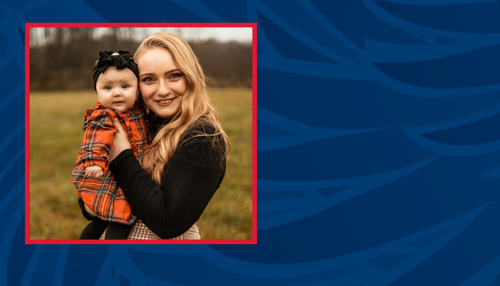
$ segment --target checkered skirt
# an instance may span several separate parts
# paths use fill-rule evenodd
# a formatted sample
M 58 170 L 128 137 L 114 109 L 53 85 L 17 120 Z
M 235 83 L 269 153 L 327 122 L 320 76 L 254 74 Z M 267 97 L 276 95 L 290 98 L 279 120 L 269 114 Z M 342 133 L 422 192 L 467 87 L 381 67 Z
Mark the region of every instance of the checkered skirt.
M 161 238 L 151 231 L 141 220 L 137 220 L 137 221 L 132 227 L 132 229 L 127 239 L 130 240 L 161 240 Z M 199 240 L 201 239 L 198 228 L 195 223 L 192 227 L 183 234 L 177 237 L 171 238 L 168 240 Z M 105 238 L 106 230 L 99 239 L 103 240 Z

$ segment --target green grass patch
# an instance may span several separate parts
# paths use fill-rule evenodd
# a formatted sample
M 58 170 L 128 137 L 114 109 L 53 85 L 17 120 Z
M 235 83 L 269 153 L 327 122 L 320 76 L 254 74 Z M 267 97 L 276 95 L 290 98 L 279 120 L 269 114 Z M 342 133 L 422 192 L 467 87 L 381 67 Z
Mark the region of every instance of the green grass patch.
M 77 239 L 88 222 L 82 215 L 78 205 L 76 189 L 71 181 L 71 176 L 83 135 L 82 127 L 86 108 L 92 107 L 97 102 L 97 96 L 94 91 L 66 92 L 31 92 L 30 98 L 30 239 Z M 203 239 L 252 239 L 252 94 L 250 89 L 225 88 L 209 90 L 209 95 L 220 114 L 222 126 L 231 141 L 232 149 L 228 158 L 226 176 L 220 188 L 216 193 L 197 224 Z

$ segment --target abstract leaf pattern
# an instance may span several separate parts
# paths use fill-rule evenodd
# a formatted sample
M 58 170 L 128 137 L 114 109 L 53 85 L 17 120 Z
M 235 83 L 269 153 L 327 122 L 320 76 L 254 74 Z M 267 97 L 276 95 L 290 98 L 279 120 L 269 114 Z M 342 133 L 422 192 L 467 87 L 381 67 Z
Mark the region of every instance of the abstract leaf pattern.
M 5 125 L 0 143 L 0 209 L 5 221 L 0 227 L 0 285 L 40 285 L 40 281 L 53 285 L 175 285 L 183 284 L 238 285 L 479 285 L 499 284 L 500 232 L 497 227 L 500 214 L 500 132 L 500 41 L 499 2 L 484 0 L 369 0 L 335 1 L 303 0 L 282 2 L 274 1 L 231 1 L 227 4 L 205 0 L 191 1 L 164 1 L 153 6 L 88 0 L 65 1 L 57 0 L 20 1 L 6 0 L 0 8 L 0 70 L 3 86 L 0 108 Z M 24 163 L 23 159 L 24 93 L 24 22 L 256 22 L 258 28 L 258 245 L 24 245 Z

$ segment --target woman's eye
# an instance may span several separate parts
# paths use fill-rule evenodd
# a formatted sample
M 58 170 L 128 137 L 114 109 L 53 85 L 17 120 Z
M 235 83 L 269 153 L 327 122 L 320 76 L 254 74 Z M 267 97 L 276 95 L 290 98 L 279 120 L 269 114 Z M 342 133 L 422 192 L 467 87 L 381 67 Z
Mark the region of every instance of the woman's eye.
M 142 81 L 145 82 L 149 82 L 154 80 L 150 77 L 145 77 L 145 79 L 144 77 Z
M 121 86 L 123 87 L 122 88 L 126 89 L 126 88 L 130 87 L 126 84 Z
M 176 80 L 182 76 L 182 74 L 180 73 L 176 73 L 172 74 L 169 78 L 169 80 Z

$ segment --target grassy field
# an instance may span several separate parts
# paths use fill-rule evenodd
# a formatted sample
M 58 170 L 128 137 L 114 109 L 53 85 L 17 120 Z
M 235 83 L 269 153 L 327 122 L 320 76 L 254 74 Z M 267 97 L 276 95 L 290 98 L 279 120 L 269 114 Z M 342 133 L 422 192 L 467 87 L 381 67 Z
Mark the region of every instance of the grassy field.
M 94 91 L 78 92 L 31 92 L 30 98 L 30 239 L 77 239 L 88 221 L 84 219 L 78 206 L 76 189 L 71 181 L 71 173 L 74 166 L 83 135 L 82 126 L 86 109 L 92 107 L 98 99 Z M 211 89 L 209 95 L 222 117 L 222 126 L 232 143 L 232 150 L 229 156 L 226 176 L 222 184 L 197 224 L 203 239 L 252 239 L 252 115 L 251 111 L 252 97 L 250 89 L 227 89 Z

